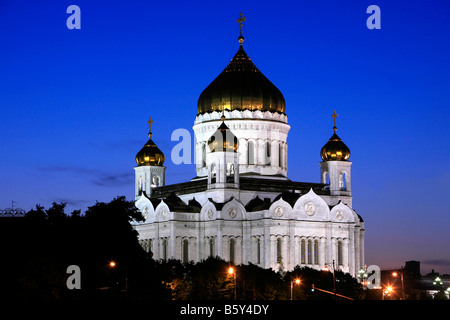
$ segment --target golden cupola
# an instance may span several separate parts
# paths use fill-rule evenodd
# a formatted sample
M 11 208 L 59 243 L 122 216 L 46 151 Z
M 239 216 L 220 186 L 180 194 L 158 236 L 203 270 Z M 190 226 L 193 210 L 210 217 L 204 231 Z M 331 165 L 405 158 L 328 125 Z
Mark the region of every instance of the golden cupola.
M 199 97 L 197 106 L 199 115 L 208 112 L 228 110 L 255 110 L 285 113 L 285 100 L 280 90 L 258 70 L 244 50 L 243 46 L 244 38 L 242 35 L 242 23 L 246 18 L 241 16 L 237 21 L 240 23 L 241 31 L 238 39 L 240 43 L 239 49 L 228 65 L 217 77 L 210 85 L 206 87 Z
M 208 140 L 208 146 L 211 152 L 237 152 L 238 146 L 238 139 L 231 131 L 228 126 L 224 123 L 225 117 L 223 116 L 221 117 L 222 123 L 215 132 Z
M 136 158 L 136 162 L 138 166 L 163 166 L 165 159 L 163 152 L 158 148 L 151 138 L 152 137 L 151 126 L 152 121 L 151 118 L 148 122 L 150 127 L 150 131 L 148 135 L 149 139 L 142 149 L 137 153 Z
M 350 150 L 343 142 L 336 133 L 337 129 L 336 124 L 336 119 L 338 115 L 334 110 L 332 117 L 334 120 L 334 124 L 333 129 L 334 133 L 328 141 L 323 147 L 320 152 L 321 157 L 323 161 L 348 161 L 350 154 Z

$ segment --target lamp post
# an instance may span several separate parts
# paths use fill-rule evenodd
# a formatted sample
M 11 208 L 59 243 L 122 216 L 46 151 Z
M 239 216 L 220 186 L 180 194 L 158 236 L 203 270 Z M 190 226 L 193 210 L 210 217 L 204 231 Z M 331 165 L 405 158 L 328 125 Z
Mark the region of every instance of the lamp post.
M 362 283 L 364 289 L 367 289 L 368 282 L 367 279 L 368 278 L 367 267 L 365 266 L 359 270 L 357 276 L 360 280 L 360 283 Z
M 236 273 L 233 267 L 229 267 L 228 272 L 229 275 L 233 275 L 234 277 L 234 300 L 236 300 Z
M 383 290 L 382 295 L 382 300 L 386 300 L 384 299 L 385 295 L 385 294 L 389 296 L 390 298 L 390 295 L 393 290 L 391 286 L 387 286 L 385 290 Z
M 333 269 L 333 290 L 335 296 L 336 294 L 336 287 L 335 270 L 335 260 L 332 261 Z M 329 271 L 329 269 L 328 265 L 324 265 L 326 266 L 322 269 L 325 271 Z
M 290 288 L 290 300 L 293 300 L 293 288 L 294 284 L 295 284 L 299 285 L 301 282 L 299 278 L 293 279 L 291 277 Z
M 400 272 L 401 279 L 402 289 L 402 300 L 406 299 L 405 298 L 404 291 L 404 281 L 403 272 Z M 397 277 L 399 273 L 397 272 L 393 272 L 392 275 L 393 277 Z
M 128 279 L 126 275 L 125 277 L 125 295 L 127 299 L 128 296 Z M 111 269 L 115 269 L 117 267 L 117 263 L 115 261 L 111 260 L 108 265 Z

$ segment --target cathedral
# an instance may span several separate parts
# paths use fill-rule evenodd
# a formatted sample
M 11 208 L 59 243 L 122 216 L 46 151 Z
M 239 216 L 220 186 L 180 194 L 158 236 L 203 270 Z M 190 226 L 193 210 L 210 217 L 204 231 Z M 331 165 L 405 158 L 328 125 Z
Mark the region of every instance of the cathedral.
M 336 112 L 331 115 L 334 121 L 333 134 L 320 151 L 320 182 L 316 183 L 292 181 L 288 177 L 288 146 L 287 139 L 290 128 L 286 112 L 286 104 L 282 93 L 255 65 L 244 50 L 244 38 L 242 34 L 242 24 L 245 19 L 242 15 L 237 21 L 240 25 L 239 49 L 224 70 L 204 89 L 199 98 L 193 128 L 196 140 L 195 150 L 196 176 L 189 181 L 170 185 L 165 184 L 165 156 L 153 141 L 151 131 L 148 141 L 136 155 L 135 180 L 135 204 L 146 220 L 132 223 L 138 233 L 140 243 L 146 251 L 153 252 L 153 259 L 177 259 L 183 262 L 192 261 L 196 262 L 217 256 L 233 264 L 253 264 L 278 271 L 292 271 L 297 265 L 320 269 L 330 267 L 355 275 L 364 265 L 364 221 L 352 208 L 350 150 L 337 135 Z

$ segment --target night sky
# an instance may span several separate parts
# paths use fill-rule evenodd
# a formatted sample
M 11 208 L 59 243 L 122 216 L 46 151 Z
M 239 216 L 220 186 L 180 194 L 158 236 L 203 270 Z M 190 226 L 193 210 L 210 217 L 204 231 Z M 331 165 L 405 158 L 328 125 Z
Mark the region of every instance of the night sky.
M 353 208 L 364 218 L 366 230 L 365 247 L 367 265 L 375 264 L 385 268 L 398 268 L 409 260 L 420 260 L 422 275 L 434 269 L 441 273 L 450 273 L 450 213 L 448 200 L 450 175 L 449 129 L 450 85 L 450 2 L 446 0 L 416 1 L 142 1 L 8 1 L 0 0 L 0 209 L 14 206 L 29 210 L 39 203 L 47 208 L 54 202 L 67 202 L 67 213 L 122 195 L 134 200 L 134 157 L 148 139 L 148 117 L 153 119 L 153 139 L 166 156 L 166 184 L 183 182 L 195 177 L 195 164 L 174 165 L 170 158 L 171 150 L 179 141 L 171 141 L 171 133 L 179 127 L 192 132 L 199 94 L 226 66 L 238 49 L 239 25 L 235 22 L 241 11 L 247 19 L 244 24 L 245 50 L 255 64 L 284 94 L 291 129 L 288 136 L 288 177 L 295 181 L 320 182 L 320 150 L 333 133 L 331 113 L 336 109 L 338 134 L 351 150 Z M 381 29 L 369 30 L 366 25 L 368 5 L 377 4 L 381 10 Z M 81 29 L 69 30 L 66 25 L 68 6 L 75 4 L 81 8 Z

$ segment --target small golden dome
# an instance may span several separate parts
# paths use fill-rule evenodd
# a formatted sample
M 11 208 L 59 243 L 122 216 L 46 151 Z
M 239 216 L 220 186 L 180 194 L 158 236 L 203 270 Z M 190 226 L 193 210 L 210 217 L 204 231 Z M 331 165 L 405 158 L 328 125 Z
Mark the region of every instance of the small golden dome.
M 255 110 L 285 113 L 285 99 L 279 89 L 258 70 L 244 50 L 242 45 L 243 39 L 242 34 L 239 38 L 240 46 L 237 52 L 229 64 L 219 75 L 201 94 L 198 100 L 198 113 L 201 114 L 208 112 L 228 110 Z
M 225 118 L 226 117 L 222 116 L 222 124 L 218 128 L 214 134 L 208 139 L 208 145 L 212 153 L 213 152 L 237 152 L 238 146 L 238 139 L 224 123 Z
M 334 133 L 328 141 L 323 147 L 320 152 L 321 157 L 323 161 L 347 161 L 350 156 L 350 150 L 343 142 L 336 133 L 337 129 L 336 124 L 336 117 L 338 116 L 335 111 L 332 116 L 334 119 L 334 124 L 333 129 Z
M 151 123 L 153 122 L 150 117 L 149 123 L 150 126 L 149 139 L 142 149 L 137 153 L 136 158 L 136 162 L 138 166 L 163 166 L 165 159 L 165 157 L 163 153 L 156 145 L 151 139 L 152 135 L 151 130 Z

